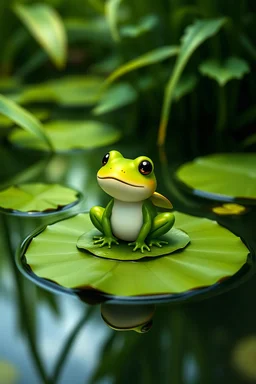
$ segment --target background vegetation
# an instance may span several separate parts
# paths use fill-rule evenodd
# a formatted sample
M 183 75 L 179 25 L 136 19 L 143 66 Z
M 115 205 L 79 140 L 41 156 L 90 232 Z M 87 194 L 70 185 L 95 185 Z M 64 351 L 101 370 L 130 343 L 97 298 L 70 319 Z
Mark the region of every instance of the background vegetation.
M 255 141 L 255 123 L 256 113 L 254 96 L 255 80 L 255 2 L 248 0 L 231 1 L 211 0 L 164 0 L 160 1 L 92 0 L 50 0 L 40 3 L 35 1 L 1 2 L 0 15 L 1 34 L 0 41 L 0 92 L 8 98 L 31 110 L 33 114 L 45 121 L 79 120 L 94 120 L 114 125 L 124 135 L 146 142 L 149 147 L 166 143 L 169 151 L 191 155 L 219 150 L 240 150 L 245 147 L 250 149 Z M 20 110 L 13 109 L 13 104 L 6 106 L 6 99 L 0 99 L 0 111 L 20 125 L 36 134 L 39 127 L 29 121 L 20 120 Z M 0 125 L 10 127 L 10 123 L 1 118 Z M 66 126 L 61 136 L 66 138 Z M 47 129 L 49 148 L 49 133 Z

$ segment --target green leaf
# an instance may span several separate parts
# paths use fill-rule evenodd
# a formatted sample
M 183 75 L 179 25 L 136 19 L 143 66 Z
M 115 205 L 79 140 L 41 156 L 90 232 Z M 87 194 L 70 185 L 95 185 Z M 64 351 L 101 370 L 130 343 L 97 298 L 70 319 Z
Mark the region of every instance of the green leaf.
M 210 198 L 214 198 L 226 200 L 232 198 L 238 198 L 256 199 L 256 154 L 252 153 L 236 153 L 232 154 L 216 154 L 197 158 L 193 161 L 185 164 L 180 167 L 177 172 L 178 179 L 184 183 L 188 187 L 193 189 L 193 193 Z
M 189 74 L 181 77 L 174 91 L 173 97 L 174 101 L 178 101 L 184 96 L 188 94 L 194 90 L 197 84 L 198 80 L 195 74 Z
M 169 243 L 161 248 L 152 246 L 150 252 L 145 249 L 144 253 L 140 252 L 131 252 L 131 247 L 129 247 L 127 242 L 120 242 L 118 247 L 113 246 L 112 248 L 104 247 L 100 247 L 93 243 L 93 237 L 101 234 L 100 232 L 94 229 L 84 234 L 79 238 L 77 242 L 77 246 L 80 250 L 84 250 L 95 255 L 103 258 L 127 261 L 133 261 L 142 259 L 146 257 L 160 257 L 164 255 L 168 255 L 187 246 L 190 241 L 189 236 L 184 232 L 176 228 L 172 228 L 166 235 L 161 238 Z
M 40 212 L 51 213 L 64 207 L 78 202 L 78 192 L 72 189 L 56 184 L 28 183 L 30 184 L 21 184 L 16 186 L 12 186 L 0 192 L 0 208 L 7 211 L 15 211 L 12 213 L 19 213 L 19 212 L 32 214 Z
M 121 83 L 114 86 L 106 90 L 106 91 L 101 98 L 97 106 L 93 110 L 93 115 L 100 115 L 117 109 L 129 104 L 133 102 L 137 99 L 137 93 L 132 86 L 127 83 Z
M 141 19 L 141 21 L 137 24 L 139 25 L 129 25 L 123 26 L 120 30 L 120 34 L 124 37 L 136 38 L 148 32 L 154 28 L 159 22 L 159 18 L 155 15 L 148 15 Z
M 244 75 L 250 71 L 249 65 L 245 60 L 235 57 L 230 57 L 222 63 L 215 59 L 210 59 L 205 61 L 199 66 L 199 70 L 202 74 L 211 78 L 217 81 L 220 86 L 224 86 L 227 82 L 233 79 L 241 79 Z
M 79 237 L 93 228 L 88 212 L 59 222 L 49 226 L 29 243 L 25 254 L 27 262 L 35 275 L 46 288 L 49 280 L 57 283 L 56 292 L 62 286 L 70 288 L 95 289 L 112 295 L 121 296 L 156 295 L 183 293 L 197 289 L 199 294 L 201 289 L 216 283 L 236 273 L 247 261 L 248 250 L 240 239 L 229 231 L 210 220 L 191 216 L 176 212 L 175 215 L 176 219 L 175 226 L 188 234 L 191 240 L 190 244 L 181 251 L 162 257 L 157 257 L 146 261 L 140 260 L 136 262 L 109 260 L 93 256 L 88 253 L 79 251 L 76 246 Z
M 99 91 L 103 81 L 102 77 L 90 76 L 67 76 L 60 79 L 46 82 L 29 86 L 21 93 L 19 100 L 21 104 L 33 103 L 48 102 L 57 103 L 64 106 L 90 106 L 95 104 L 100 99 L 100 93 Z
M 113 126 L 96 121 L 78 121 L 80 120 L 70 121 L 61 120 L 57 121 L 53 121 L 45 124 L 45 130 L 51 141 L 55 151 L 68 151 L 74 149 L 90 149 L 112 144 L 120 139 L 121 133 L 116 129 Z M 20 147 L 43 150 L 47 150 L 47 146 L 35 137 L 24 131 L 16 129 L 8 137 L 12 143 Z
M 176 55 L 179 51 L 179 47 L 175 46 L 163 46 L 140 56 L 126 63 L 122 66 L 115 70 L 106 80 L 104 84 L 106 86 L 125 74 L 137 69 L 160 62 L 169 58 Z
M 164 100 L 162 109 L 161 118 L 158 135 L 158 143 L 160 146 L 164 144 L 165 140 L 167 127 L 169 119 L 173 97 L 174 92 L 178 82 L 187 63 L 194 52 L 203 42 L 217 33 L 227 20 L 224 18 L 216 18 L 218 19 L 197 20 L 194 24 L 189 26 L 185 31 L 184 36 L 182 37 L 180 50 L 172 73 L 166 87 L 165 92 Z
M 43 127 L 39 120 L 36 118 L 26 110 L 4 96 L 0 95 L 0 113 L 5 116 L 9 118 L 25 130 L 23 133 L 27 132 L 32 133 L 33 137 L 37 138 L 42 144 L 49 149 L 52 149 L 52 145 L 50 140 L 45 132 Z
M 14 7 L 14 11 L 37 41 L 41 45 L 58 68 L 63 68 L 66 62 L 67 54 L 67 41 L 64 26 L 59 16 L 53 8 L 46 4 L 29 4 L 31 5 L 16 4 Z
M 105 5 L 105 9 L 106 19 L 107 19 L 113 40 L 117 42 L 121 40 L 120 39 L 118 28 L 118 21 L 119 17 L 118 13 L 120 5 L 122 1 L 123 0 L 107 0 L 106 4 Z

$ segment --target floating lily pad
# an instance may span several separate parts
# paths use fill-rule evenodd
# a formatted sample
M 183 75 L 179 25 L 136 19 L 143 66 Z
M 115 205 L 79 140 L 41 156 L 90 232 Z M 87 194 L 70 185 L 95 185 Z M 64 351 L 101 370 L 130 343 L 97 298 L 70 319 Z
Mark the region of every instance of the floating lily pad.
M 215 154 L 203 157 L 196 158 L 194 161 L 184 164 L 178 169 L 176 174 L 178 179 L 183 182 L 186 186 L 192 188 L 195 194 L 209 198 L 226 200 L 241 199 L 252 199 L 256 202 L 256 153 L 233 153 L 231 154 Z
M 40 213 L 52 213 L 61 209 L 70 207 L 79 202 L 78 192 L 72 189 L 56 184 L 29 183 L 10 187 L 1 191 L 0 192 L 0 209 L 6 213 L 10 213 L 18 215 L 36 215 Z
M 188 294 L 193 290 L 193 295 L 201 293 L 204 289 L 233 275 L 240 270 L 247 261 L 248 250 L 241 240 L 232 233 L 215 222 L 207 219 L 199 218 L 180 213 L 175 213 L 176 221 L 176 227 L 188 233 L 191 241 L 189 245 L 181 251 L 169 255 L 148 260 L 132 261 L 120 261 L 103 259 L 86 252 L 78 250 L 76 246 L 78 238 L 85 232 L 91 231 L 92 227 L 88 213 L 83 213 L 48 226 L 37 235 L 28 237 L 23 246 L 21 258 L 24 264 L 21 269 L 28 277 L 47 289 L 71 293 L 101 292 L 121 301 L 128 297 L 130 301 L 144 299 L 148 302 L 153 294 L 155 301 L 167 294 L 173 299 L 173 295 Z
M 128 246 L 128 242 L 120 241 L 118 246 L 113 245 L 111 248 L 105 247 L 99 247 L 99 245 L 93 243 L 93 237 L 102 234 L 98 231 L 93 229 L 90 231 L 85 233 L 79 238 L 77 242 L 77 246 L 80 250 L 84 250 L 89 252 L 97 256 L 109 259 L 121 260 L 126 261 L 130 260 L 133 261 L 148 257 L 157 257 L 170 254 L 174 252 L 187 246 L 190 240 L 189 237 L 185 232 L 175 228 L 173 228 L 165 235 L 161 239 L 168 242 L 168 244 L 161 247 L 152 246 L 150 252 L 146 250 L 143 253 L 139 250 L 133 253 L 133 247 Z
M 45 131 L 51 142 L 55 151 L 65 151 L 75 149 L 89 149 L 112 144 L 120 139 L 121 133 L 115 128 L 113 126 L 96 121 L 67 121 L 62 120 L 58 121 L 54 121 L 44 124 Z M 43 141 L 23 130 L 16 128 L 9 136 L 9 140 L 14 144 L 22 147 L 43 150 L 48 150 L 47 146 Z

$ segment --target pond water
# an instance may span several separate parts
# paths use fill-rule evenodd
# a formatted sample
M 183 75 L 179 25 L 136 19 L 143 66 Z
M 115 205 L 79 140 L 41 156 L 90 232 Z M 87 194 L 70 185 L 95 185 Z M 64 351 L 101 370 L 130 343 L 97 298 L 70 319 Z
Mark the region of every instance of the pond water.
M 22 275 L 15 265 L 14 254 L 21 241 L 36 228 L 65 217 L 67 213 L 61 212 L 53 217 L 16 217 L 0 214 L 1 225 L 0 292 L 0 312 L 1 316 L 0 339 L 0 383 L 9 383 L 6 375 L 17 374 L 17 383 L 122 383 L 171 383 L 175 384 L 238 383 L 256 382 L 256 312 L 254 308 L 256 285 L 253 265 L 234 281 L 233 286 L 225 286 L 225 292 L 217 291 L 218 295 L 211 295 L 191 301 L 157 304 L 153 315 L 153 326 L 148 333 L 128 332 L 119 332 L 108 327 L 102 319 L 100 305 L 91 306 L 74 296 L 52 293 L 38 287 Z M 19 182 L 38 181 L 64 184 L 82 192 L 84 197 L 80 203 L 71 209 L 71 213 L 85 211 L 95 204 L 106 205 L 108 198 L 97 185 L 96 176 L 103 155 L 110 148 L 45 157 L 37 153 L 31 153 L 0 147 L 1 183 L 15 184 Z M 158 183 L 158 191 L 170 198 L 176 210 L 216 220 L 216 215 L 211 211 L 212 203 L 179 192 L 170 176 L 180 159 L 164 166 L 159 162 L 156 154 L 144 153 L 152 157 L 155 163 Z M 255 230 L 256 226 L 256 207 L 250 207 L 244 215 L 219 217 L 220 223 L 243 238 L 251 251 L 253 261 L 256 248 Z M 113 146 L 131 159 L 144 152 L 141 148 L 127 147 L 121 144 Z M 3 363 L 9 364 L 7 369 L 3 370 Z

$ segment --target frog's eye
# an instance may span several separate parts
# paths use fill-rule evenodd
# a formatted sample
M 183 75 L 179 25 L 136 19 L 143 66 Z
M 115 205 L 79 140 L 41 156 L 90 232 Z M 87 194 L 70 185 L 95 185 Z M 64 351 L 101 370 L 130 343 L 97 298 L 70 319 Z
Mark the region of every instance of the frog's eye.
M 109 159 L 110 155 L 108 152 L 107 154 L 105 154 L 102 160 L 102 164 L 103 166 L 106 165 Z
M 141 161 L 138 167 L 139 171 L 142 175 L 148 175 L 152 172 L 153 168 L 153 167 L 151 162 L 147 160 L 142 160 L 144 161 Z

